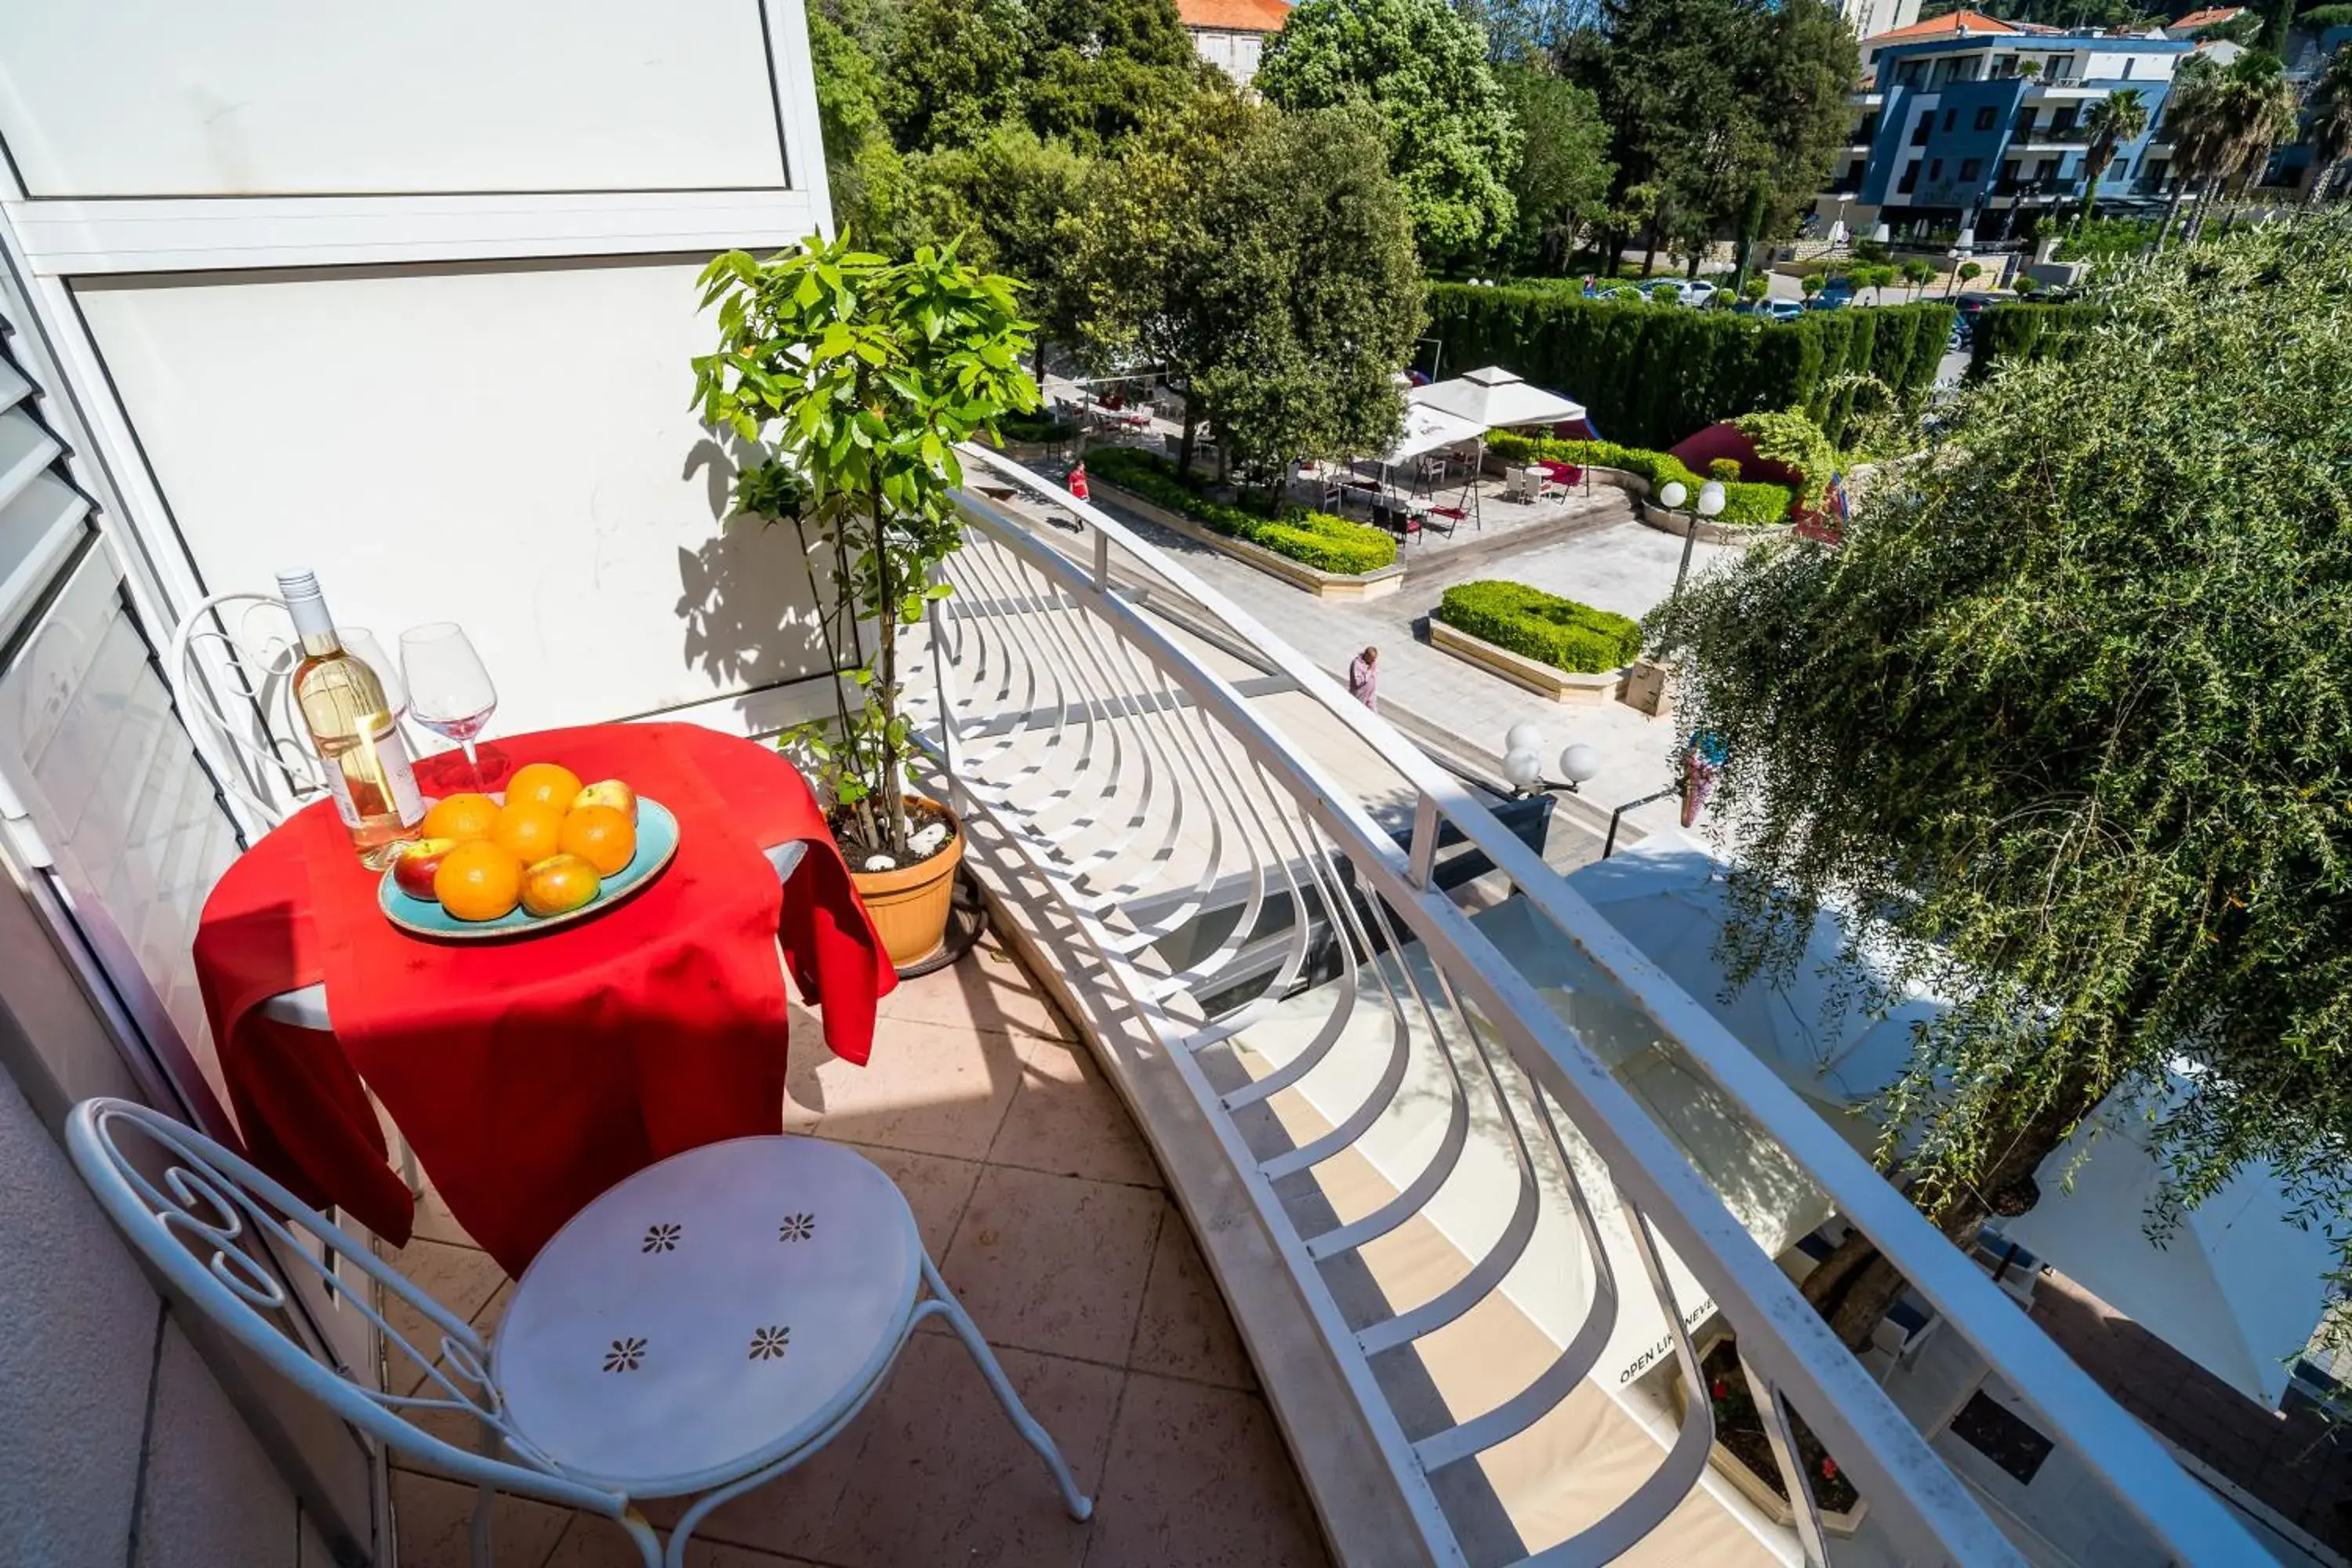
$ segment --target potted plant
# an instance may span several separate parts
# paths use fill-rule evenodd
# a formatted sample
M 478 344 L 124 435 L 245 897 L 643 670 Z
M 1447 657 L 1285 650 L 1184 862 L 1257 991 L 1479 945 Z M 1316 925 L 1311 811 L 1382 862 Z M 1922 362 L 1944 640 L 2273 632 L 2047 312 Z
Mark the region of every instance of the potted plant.
M 1764 1426 L 1765 1414 L 1754 1400 L 1731 1333 L 1718 1331 L 1696 1347 L 1716 1429 L 1709 1462 L 1772 1521 L 1782 1526 L 1792 1524 L 1794 1514 L 1782 1472 Z M 1832 1535 L 1848 1537 L 1857 1531 L 1869 1505 L 1793 1408 L 1789 1417 L 1799 1465 L 1804 1472 L 1823 1529 Z M 1688 1394 L 1677 1378 L 1674 1395 L 1678 1406 L 1686 1406 Z
M 1032 344 L 1010 280 L 960 263 L 954 247 L 922 247 L 902 262 L 814 237 L 762 261 L 739 250 L 717 256 L 701 274 L 704 310 L 718 309 L 719 348 L 692 361 L 697 403 L 705 424 L 735 436 L 751 450 L 736 476 L 735 511 L 796 528 L 816 600 L 818 634 L 838 679 L 834 715 L 788 732 L 781 743 L 812 763 L 835 835 L 892 962 L 905 970 L 940 949 L 964 841 L 949 806 L 909 793 L 917 752 L 902 706 L 902 635 L 921 623 L 926 605 L 950 593 L 938 567 L 962 541 L 951 494 L 963 481 L 955 445 L 980 434 L 997 440 L 997 420 L 1038 407 L 1038 388 L 1021 365 Z

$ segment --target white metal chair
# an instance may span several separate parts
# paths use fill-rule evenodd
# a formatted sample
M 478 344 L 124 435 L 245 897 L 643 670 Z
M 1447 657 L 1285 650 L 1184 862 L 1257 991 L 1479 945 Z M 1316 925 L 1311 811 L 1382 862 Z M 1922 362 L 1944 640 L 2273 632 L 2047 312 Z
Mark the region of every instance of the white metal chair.
M 266 831 L 327 788 L 320 763 L 305 742 L 305 731 L 292 707 L 291 677 L 301 652 L 283 600 L 265 594 L 239 592 L 210 595 L 181 620 L 173 634 L 166 673 L 184 723 L 246 827 Z
M 873 1396 L 918 1322 L 939 1315 L 961 1340 L 1021 1436 L 1043 1458 L 1073 1519 L 1093 1512 L 1052 1439 L 1026 1411 L 972 1321 L 944 1286 L 900 1193 L 878 1168 L 844 1147 L 794 1135 L 741 1139 L 696 1149 L 635 1173 L 572 1218 L 524 1272 L 489 1351 L 465 1322 L 249 1163 L 181 1123 L 131 1102 L 98 1098 L 76 1107 L 67 1131 L 71 1155 L 103 1207 L 182 1295 L 275 1369 L 365 1433 L 482 1489 L 472 1529 L 475 1568 L 489 1568 L 491 1497 L 500 1489 L 611 1517 L 635 1540 L 648 1568 L 681 1568 L 690 1533 L 716 1507 L 794 1468 L 842 1431 Z M 310 1268 L 383 1334 L 388 1367 L 412 1363 L 426 1375 L 413 1395 L 383 1393 L 316 1357 L 271 1321 L 288 1304 L 285 1284 L 255 1253 L 265 1238 L 279 1258 Z M 425 1352 L 389 1322 L 365 1288 L 370 1279 L 415 1310 L 439 1334 L 437 1354 Z M 473 1418 L 484 1449 L 471 1454 L 415 1424 L 424 1414 Z M 636 1500 L 695 1496 L 663 1548 Z

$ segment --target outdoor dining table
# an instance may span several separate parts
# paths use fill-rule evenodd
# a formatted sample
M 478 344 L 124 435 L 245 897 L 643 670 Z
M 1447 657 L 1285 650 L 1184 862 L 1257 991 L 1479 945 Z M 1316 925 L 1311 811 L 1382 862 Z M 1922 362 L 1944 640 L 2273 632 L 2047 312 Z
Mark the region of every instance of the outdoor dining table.
M 683 724 L 625 724 L 543 731 L 496 742 L 511 762 L 558 762 L 588 780 L 620 777 L 677 816 L 679 847 L 667 868 L 609 910 L 546 931 L 488 941 L 428 940 L 394 928 L 377 905 L 379 874 L 362 868 L 330 803 L 291 816 L 233 864 L 208 898 L 195 941 L 195 967 L 230 1101 L 249 1156 L 308 1201 L 338 1206 L 395 1245 L 409 1237 L 414 1197 L 392 1167 L 369 1090 L 396 1122 L 454 1218 L 511 1275 L 597 1194 L 644 1166 L 710 1142 L 782 1131 L 788 1011 L 784 974 L 820 1013 L 824 1041 L 836 1055 L 863 1063 L 871 1047 L 877 1005 L 896 979 L 806 782 L 773 748 Z M 472 787 L 464 762 L 455 753 L 418 763 L 419 784 L 431 795 Z

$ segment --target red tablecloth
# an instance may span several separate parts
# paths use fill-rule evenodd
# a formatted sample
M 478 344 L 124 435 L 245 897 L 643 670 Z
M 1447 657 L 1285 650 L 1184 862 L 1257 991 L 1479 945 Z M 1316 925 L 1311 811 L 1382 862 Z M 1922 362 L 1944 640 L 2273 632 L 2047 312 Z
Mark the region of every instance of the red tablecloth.
M 781 1131 L 788 1008 L 775 946 L 779 938 L 803 999 L 820 1005 L 827 1046 L 859 1063 L 869 1052 L 877 1003 L 896 980 L 805 782 L 773 749 L 686 725 L 604 725 L 500 740 L 511 762 L 557 761 L 589 781 L 617 776 L 671 808 L 681 825 L 679 851 L 659 878 L 611 911 L 539 936 L 483 942 L 434 942 L 394 929 L 376 907 L 377 875 L 361 867 L 330 805 L 313 805 L 281 825 L 231 867 L 208 899 L 194 946 L 197 973 L 235 1111 L 251 1157 L 311 1202 L 338 1205 L 389 1241 L 406 1242 L 413 1207 L 360 1083 L 366 1080 L 403 1131 L 452 1214 L 511 1275 L 572 1215 L 615 1182 L 666 1156 L 721 1139 Z M 334 1034 L 285 1026 L 254 1012 L 269 996 L 324 981 Z M 467 788 L 462 758 L 420 763 L 420 781 L 431 795 Z M 761 850 L 798 839 L 810 850 L 783 886 Z

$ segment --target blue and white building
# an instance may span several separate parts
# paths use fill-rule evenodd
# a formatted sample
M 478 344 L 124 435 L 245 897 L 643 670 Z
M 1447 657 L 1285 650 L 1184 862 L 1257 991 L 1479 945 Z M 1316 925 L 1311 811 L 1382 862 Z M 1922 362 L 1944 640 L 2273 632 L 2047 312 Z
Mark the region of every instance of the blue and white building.
M 2171 191 L 2170 148 L 2163 130 L 2163 110 L 2175 70 L 2196 47 L 2157 32 L 2126 35 L 2040 29 L 1965 10 L 1864 40 L 1864 89 L 1853 96 L 1857 120 L 1829 192 L 1814 204 L 1823 228 L 1842 220 L 1853 234 L 1868 234 L 1883 223 L 1893 238 L 1948 242 L 1964 229 L 1979 241 L 2031 237 L 2045 215 L 2082 201 L 2090 107 L 2118 87 L 2137 92 L 2148 110 L 2148 131 L 2118 149 L 2100 183 L 2099 201 L 2108 210 L 2158 205 Z

